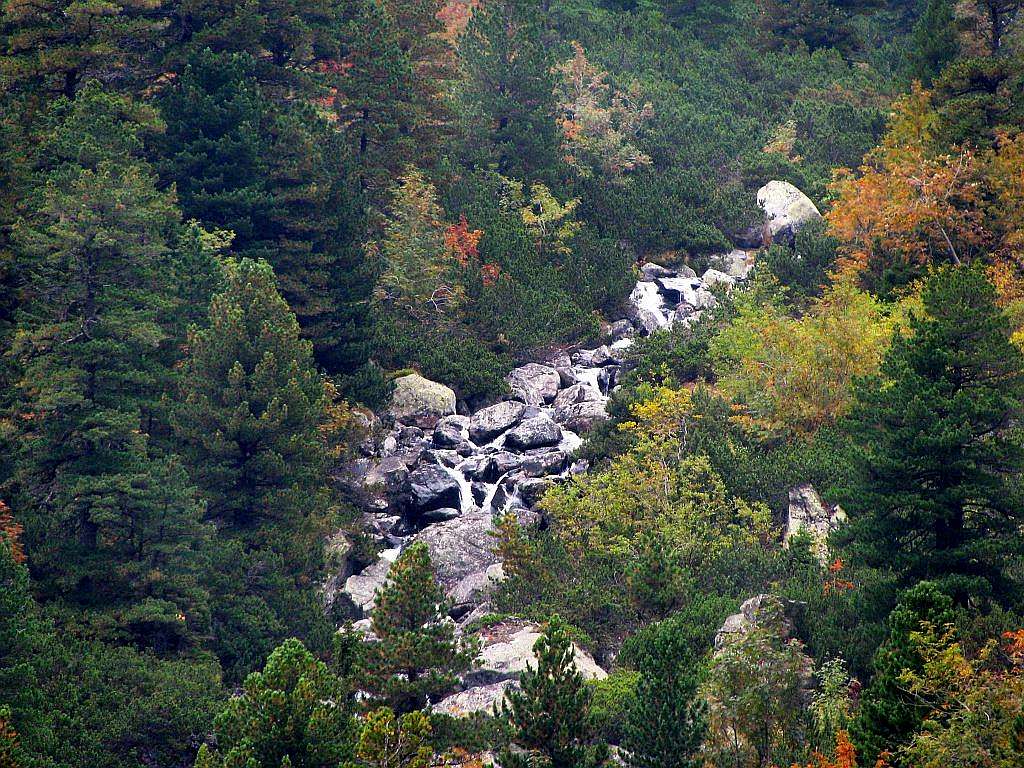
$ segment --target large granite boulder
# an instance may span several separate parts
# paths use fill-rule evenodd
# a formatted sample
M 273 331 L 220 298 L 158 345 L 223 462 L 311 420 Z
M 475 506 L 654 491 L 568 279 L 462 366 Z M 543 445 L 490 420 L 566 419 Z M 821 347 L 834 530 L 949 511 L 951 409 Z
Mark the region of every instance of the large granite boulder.
M 784 546 L 788 546 L 791 538 L 801 532 L 806 532 L 811 538 L 813 550 L 820 561 L 826 566 L 829 560 L 828 539 L 831 533 L 841 526 L 846 520 L 846 516 L 842 509 L 837 506 L 827 505 L 811 484 L 803 484 L 789 489 L 789 506 L 786 527 L 784 533 Z
M 467 717 L 479 713 L 491 716 L 501 706 L 505 699 L 509 689 L 516 686 L 515 680 L 503 680 L 493 684 L 473 687 L 463 691 L 448 696 L 432 706 L 433 711 L 453 717 Z
M 433 442 L 435 446 L 455 448 L 464 443 L 468 436 L 469 417 L 457 415 L 442 417 L 435 426 L 433 434 Z
M 505 680 L 517 680 L 520 674 L 529 666 L 536 667 L 534 645 L 541 636 L 541 628 L 531 623 L 512 620 L 490 627 L 479 633 L 482 645 L 477 668 L 465 675 L 466 684 L 479 685 L 489 685 Z M 573 650 L 575 666 L 586 680 L 604 680 L 608 675 L 594 660 L 592 656 L 574 645 Z
M 561 408 L 555 412 L 555 420 L 566 429 L 578 434 L 585 434 L 602 422 L 607 421 L 609 417 L 604 403 L 597 401 L 585 401 Z
M 560 427 L 546 415 L 540 415 L 523 421 L 507 433 L 505 439 L 505 444 L 510 450 L 523 451 L 539 448 L 555 446 L 562 440 L 562 432 Z
M 753 267 L 753 260 L 746 250 L 735 249 L 728 253 L 716 255 L 710 258 L 711 267 L 739 280 L 745 280 Z
M 408 479 L 412 510 L 420 514 L 443 508 L 462 509 L 461 486 L 455 477 L 443 467 L 435 464 L 423 464 L 410 474 Z
M 516 401 L 504 401 L 480 410 L 471 417 L 469 424 L 469 438 L 478 444 L 487 443 L 514 426 L 522 419 L 527 407 L 524 403 Z
M 456 414 L 456 396 L 453 390 L 448 387 L 414 373 L 398 378 L 395 382 L 389 413 L 396 423 L 418 427 L 422 429 L 432 429 L 441 417 Z
M 560 411 L 574 405 L 585 402 L 603 402 L 604 398 L 596 388 L 585 383 L 579 383 L 569 387 L 559 392 L 554 402 L 554 410 L 556 414 Z
M 627 317 L 639 331 L 648 335 L 668 326 L 669 321 L 664 309 L 664 303 L 657 284 L 650 282 L 640 282 L 635 287 L 629 298 L 626 310 Z
M 377 593 L 385 584 L 390 567 L 398 557 L 400 550 L 396 548 L 382 552 L 377 562 L 371 565 L 358 574 L 349 576 L 344 583 L 343 591 L 355 606 L 364 613 L 369 613 L 373 608 Z
M 653 262 L 647 262 L 640 266 L 641 280 L 646 281 L 653 281 L 659 278 L 667 278 L 676 277 L 677 271 L 665 267 Z
M 452 590 L 464 579 L 472 574 L 482 572 L 499 561 L 494 551 L 494 540 L 492 534 L 492 519 L 489 511 L 473 509 L 466 512 L 458 518 L 429 526 L 415 535 L 413 539 L 427 544 L 438 581 L 446 591 Z
M 724 287 L 727 291 L 733 289 L 737 279 L 717 269 L 708 269 L 703 275 L 701 279 L 706 288 Z
M 553 400 L 561 386 L 561 380 L 556 368 L 536 363 L 532 363 L 513 369 L 507 379 L 513 396 L 525 403 L 534 406 L 540 406 Z
M 821 219 L 821 213 L 812 201 L 795 186 L 787 182 L 774 180 L 762 187 L 757 194 L 757 204 L 765 212 L 765 238 L 767 242 L 778 242 L 792 244 L 797 232 L 808 224 Z

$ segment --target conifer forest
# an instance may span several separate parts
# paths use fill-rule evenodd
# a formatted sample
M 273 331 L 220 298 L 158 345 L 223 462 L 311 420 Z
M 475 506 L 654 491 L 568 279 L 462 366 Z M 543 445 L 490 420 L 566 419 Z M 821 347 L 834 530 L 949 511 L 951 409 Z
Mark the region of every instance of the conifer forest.
M 0 768 L 1024 768 L 1024 0 L 0 0 Z

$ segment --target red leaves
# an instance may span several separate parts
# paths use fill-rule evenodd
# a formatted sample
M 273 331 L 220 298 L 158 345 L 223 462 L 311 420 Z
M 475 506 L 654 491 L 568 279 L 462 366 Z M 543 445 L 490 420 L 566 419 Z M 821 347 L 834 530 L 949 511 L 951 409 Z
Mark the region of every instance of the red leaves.
M 466 217 L 463 213 L 458 222 L 447 227 L 444 234 L 445 245 L 461 267 L 469 267 L 479 262 L 479 244 L 484 232 L 480 229 L 470 231 Z M 479 266 L 482 281 L 485 287 L 490 287 L 495 285 L 500 276 L 500 267 L 493 263 L 487 263 Z
M 829 572 L 830 576 L 825 582 L 823 586 L 823 590 L 826 595 L 851 590 L 855 588 L 854 582 L 840 578 L 839 575 L 845 568 L 845 564 L 843 560 L 837 557 L 833 563 L 829 566 Z
M 466 216 L 462 213 L 458 223 L 449 226 L 444 233 L 445 244 L 461 266 L 466 267 L 471 260 L 479 259 L 479 251 L 478 246 L 483 234 L 483 230 L 469 230 Z

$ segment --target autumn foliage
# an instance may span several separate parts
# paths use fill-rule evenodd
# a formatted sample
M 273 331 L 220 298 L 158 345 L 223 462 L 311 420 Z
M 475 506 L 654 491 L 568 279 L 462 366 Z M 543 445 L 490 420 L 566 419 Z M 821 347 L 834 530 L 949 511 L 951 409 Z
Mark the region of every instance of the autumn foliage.
M 831 759 L 821 754 L 816 754 L 813 762 L 807 764 L 806 768 L 857 768 L 856 753 L 848 733 L 844 730 L 840 730 L 836 735 L 835 759 Z M 794 764 L 793 768 L 802 768 Z
M 6 541 L 11 551 L 12 557 L 15 562 L 22 563 L 26 561 L 26 557 L 20 539 L 20 537 L 23 532 L 23 526 L 16 522 L 11 514 L 8 506 L 0 499 L 0 540 Z
M 895 105 L 887 135 L 857 171 L 839 171 L 831 188 L 837 199 L 827 216 L 832 233 L 843 242 L 838 272 L 856 275 L 870 287 L 884 287 L 894 273 L 911 279 L 930 265 L 941 263 L 969 263 L 980 258 L 989 267 L 1004 303 L 1018 302 L 1022 294 L 1021 282 L 1024 263 L 1024 215 L 1018 202 L 1024 192 L 1024 134 L 997 133 L 995 144 L 988 148 L 964 145 L 944 146 L 938 140 L 939 119 L 930 93 L 919 86 Z

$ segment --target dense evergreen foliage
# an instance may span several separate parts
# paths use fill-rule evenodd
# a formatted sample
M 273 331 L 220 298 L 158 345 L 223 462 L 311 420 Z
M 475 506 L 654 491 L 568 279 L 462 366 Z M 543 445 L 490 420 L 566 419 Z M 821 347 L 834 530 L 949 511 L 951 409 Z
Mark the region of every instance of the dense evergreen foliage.
M 680 768 L 1017 766 L 1024 763 L 1024 3 L 1014 0 L 8 0 L 0 6 L 0 768 L 429 768 L 496 756 L 503 768 Z M 392 508 L 377 492 L 423 468 L 442 485 L 469 443 L 427 451 L 420 426 L 388 430 L 391 381 L 414 371 L 453 388 L 459 415 L 514 396 L 505 378 L 512 366 L 613 343 L 643 266 L 722 270 L 736 247 L 752 274 L 719 282 L 700 310 L 667 330 L 633 335 L 625 363 L 604 370 L 608 420 L 595 425 L 558 478 L 524 469 L 537 498 L 517 491 L 483 545 L 463 527 L 454 536 L 485 564 L 467 577 L 437 540 L 409 541 L 423 514 L 465 518 L 464 509 Z M 798 186 L 823 216 L 773 239 L 755 196 L 772 179 Z M 513 631 L 542 633 L 527 665 L 476 669 L 480 651 L 511 653 Z M 341 589 L 351 574 L 370 583 L 366 612 Z M 495 698 L 468 717 L 459 708 L 481 696 Z M 809 511 L 820 526 L 797 530 Z

